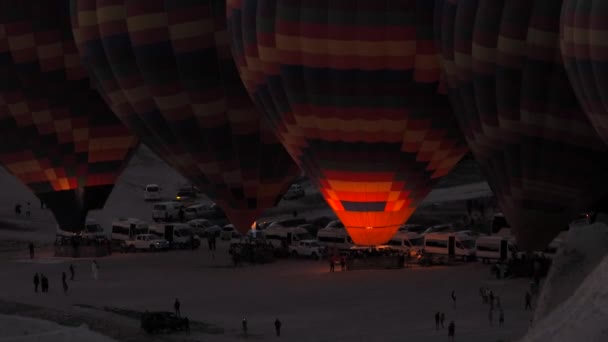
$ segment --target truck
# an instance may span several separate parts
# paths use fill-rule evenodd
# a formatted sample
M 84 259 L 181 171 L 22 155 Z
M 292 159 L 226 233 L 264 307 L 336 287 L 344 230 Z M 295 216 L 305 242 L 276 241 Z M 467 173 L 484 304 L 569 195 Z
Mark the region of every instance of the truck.
M 170 245 L 167 240 L 158 238 L 155 234 L 140 234 L 134 236 L 134 238 L 125 241 L 123 246 L 126 252 L 134 252 L 139 250 L 158 251 L 165 250 L 169 249 Z
M 166 223 L 162 224 L 156 224 L 150 225 L 150 233 L 155 235 L 160 238 L 163 238 L 170 243 L 171 248 L 197 248 L 201 245 L 200 237 L 194 234 L 192 228 L 185 224 L 177 223 Z
M 319 244 L 318 240 L 301 240 L 297 242 L 292 244 L 288 247 L 290 255 L 294 257 L 304 256 L 305 257 L 310 257 L 316 260 L 320 259 L 325 253 L 325 248 Z

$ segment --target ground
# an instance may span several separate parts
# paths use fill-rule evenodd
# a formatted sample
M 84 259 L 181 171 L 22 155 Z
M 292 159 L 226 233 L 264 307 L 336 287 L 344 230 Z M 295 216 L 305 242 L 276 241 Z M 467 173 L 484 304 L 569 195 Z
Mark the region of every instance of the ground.
M 289 341 L 446 341 L 447 330 L 435 331 L 433 317 L 437 310 L 447 314 L 446 324 L 455 320 L 457 341 L 514 341 L 526 332 L 532 314 L 523 310 L 523 298 L 529 282 L 525 279 L 503 280 L 491 279 L 488 267 L 477 263 L 443 267 L 379 271 L 329 272 L 325 261 L 280 260 L 272 264 L 234 269 L 230 265 L 225 244 L 221 243 L 214 259 L 205 248 L 197 251 L 174 251 L 165 253 L 117 254 L 100 260 L 100 280 L 91 279 L 90 259 L 71 260 L 51 257 L 51 246 L 55 233 L 54 219 L 48 210 L 39 209 L 39 203 L 29 191 L 8 174 L 2 174 L 0 180 L 0 241 L 0 314 L 28 316 L 74 326 L 85 324 L 92 329 L 121 341 L 147 341 L 151 339 L 140 332 L 138 321 L 115 312 L 122 310 L 171 310 L 176 296 L 182 303 L 182 313 L 201 323 L 191 335 L 162 336 L 151 340 L 184 341 L 238 341 L 243 339 L 240 330 L 242 317 L 248 317 L 250 333 L 249 339 L 266 340 L 273 338 L 273 322 L 278 317 L 283 323 L 283 338 Z M 143 187 L 150 182 L 160 184 L 169 198 L 185 180 L 146 151 L 140 151 L 123 174 L 105 208 L 89 214 L 106 227 L 115 217 L 126 216 L 150 220 L 152 203 L 143 202 Z M 463 193 L 474 193 L 483 198 L 489 197 L 487 185 L 480 183 L 479 172 L 470 161 L 450 178 L 439 185 L 443 188 L 429 195 L 430 200 L 417 211 L 419 219 L 440 221 L 462 216 L 465 211 Z M 331 214 L 321 197 L 308 185 L 308 196 L 298 201 L 281 201 L 278 207 L 267 211 L 264 215 L 270 218 L 291 215 L 295 208 L 300 216 L 309 217 Z M 481 303 L 477 289 L 486 284 L 498 294 L 505 309 L 506 326 L 502 328 L 488 326 L 488 306 Z M 32 277 L 35 272 L 45 273 L 50 278 L 51 294 L 33 293 Z M 60 272 L 67 272 L 70 262 L 76 266 L 77 280 L 71 283 L 67 297 L 60 292 Z M 15 203 L 31 202 L 32 218 L 16 217 L 13 211 Z M 38 251 L 36 259 L 28 260 L 26 241 L 35 241 Z M 46 331 L 31 321 L 28 326 L 32 333 Z M 15 323 L 0 316 L 0 330 Z M 457 307 L 453 310 L 450 295 L 451 290 L 456 290 Z M 461 184 L 472 184 L 464 189 Z M 103 311 L 104 306 L 114 311 Z

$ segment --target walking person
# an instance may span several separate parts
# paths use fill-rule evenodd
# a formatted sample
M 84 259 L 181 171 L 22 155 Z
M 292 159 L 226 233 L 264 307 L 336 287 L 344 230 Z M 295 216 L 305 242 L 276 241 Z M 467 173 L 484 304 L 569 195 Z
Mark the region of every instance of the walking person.
M 38 273 L 35 273 L 33 280 L 35 292 L 37 293 L 38 291 L 38 287 L 40 283 L 40 279 Z
M 335 270 L 335 268 L 334 257 L 330 257 L 329 260 L 330 272 L 334 272 Z
M 442 328 L 444 328 L 445 315 L 446 314 L 442 312 L 440 316 L 441 329 Z
M 436 312 L 435 317 L 435 322 L 436 330 L 440 329 L 439 328 L 440 320 L 440 312 Z
M 97 264 L 96 260 L 93 260 L 91 264 L 91 268 L 93 279 L 96 280 L 98 279 L 99 267 L 98 262 Z
M 245 318 L 243 318 L 242 323 L 242 327 L 244 336 L 247 336 L 248 327 L 247 326 L 247 319 Z
M 64 294 L 65 295 L 67 295 L 68 287 L 68 285 L 66 279 L 66 273 L 64 272 L 62 272 L 62 283 Z
M 504 313 L 503 309 L 500 309 L 499 316 L 499 327 L 503 327 L 504 323 Z
M 174 307 L 175 313 L 177 317 L 181 317 L 181 313 L 180 309 L 181 305 L 180 301 L 176 298 L 174 303 Z
M 69 271 L 70 269 L 70 280 L 72 281 L 74 280 L 75 272 L 75 268 L 72 263 L 71 265 L 70 263 Z
M 525 310 L 532 310 L 531 301 L 531 296 L 530 292 L 526 292 L 525 299 Z
M 277 318 L 274 323 L 276 335 L 278 337 L 280 337 L 280 333 L 282 324 L 280 320 Z
M 448 341 L 454 341 L 455 330 L 455 326 L 454 321 L 451 321 L 448 327 Z
M 21 208 L 22 208 L 21 204 L 17 203 L 15 206 L 15 212 L 16 216 L 20 216 L 21 214 Z
M 493 310 L 494 307 L 494 303 L 495 297 L 493 291 L 490 291 L 489 297 L 490 301 L 490 305 Z
M 346 260 L 345 256 L 342 256 L 340 259 L 340 263 L 341 271 L 344 271 L 346 268 Z
M 456 300 L 455 291 L 453 290 L 452 289 L 451 296 L 453 303 L 453 308 L 456 309 Z

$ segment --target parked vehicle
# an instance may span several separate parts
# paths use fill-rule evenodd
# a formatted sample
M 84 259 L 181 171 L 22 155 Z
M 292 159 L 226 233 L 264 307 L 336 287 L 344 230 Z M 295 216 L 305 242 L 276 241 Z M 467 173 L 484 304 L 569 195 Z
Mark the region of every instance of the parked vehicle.
M 85 226 L 82 232 L 81 231 L 81 236 L 85 239 L 89 239 L 93 240 L 100 239 L 106 239 L 107 236 L 102 226 L 98 222 L 93 219 L 87 219 L 85 222 Z
M 208 237 L 212 236 L 219 237 L 222 228 L 218 225 L 206 219 L 195 219 L 187 222 L 187 224 L 192 228 L 194 233 L 200 237 Z
M 138 250 L 142 250 L 155 251 L 165 250 L 169 249 L 170 245 L 169 241 L 159 238 L 153 234 L 140 234 L 131 239 L 124 241 L 124 245 L 125 251 L 130 252 L 134 252 Z
M 220 239 L 225 240 L 239 239 L 242 237 L 241 233 L 237 231 L 233 224 L 228 224 L 221 228 L 222 229 L 220 233 Z
M 185 202 L 194 200 L 198 197 L 196 192 L 194 188 L 190 187 L 191 188 L 183 188 L 179 189 L 175 197 L 175 201 Z
M 112 222 L 112 228 L 111 237 L 112 241 L 117 247 L 121 245 L 123 241 L 133 239 L 136 235 L 143 234 L 147 234 L 149 231 L 149 224 L 145 221 L 135 218 L 118 218 Z
M 519 251 L 514 240 L 510 238 L 498 236 L 481 236 L 476 241 L 476 256 L 485 263 L 493 260 L 497 261 L 498 260 L 505 261 L 512 258 L 514 254 L 519 255 Z
M 305 196 L 305 191 L 303 187 L 301 185 L 297 184 L 292 184 L 288 190 L 283 197 L 283 199 L 287 200 L 291 200 L 300 198 Z
M 289 246 L 289 252 L 292 256 L 297 257 L 301 256 L 310 257 L 317 260 L 321 257 L 324 253 L 325 248 L 319 244 L 318 240 L 302 240 Z
M 296 226 L 287 227 L 281 224 L 275 222 L 265 229 L 265 235 L 266 241 L 272 245 L 276 249 L 280 249 L 282 248 L 286 250 L 291 245 L 300 241 L 305 240 L 311 240 L 313 239 L 306 229 Z
M 442 224 L 438 225 L 432 226 L 428 228 L 422 233 L 423 235 L 431 233 L 448 232 L 453 232 L 454 228 L 452 224 Z
M 156 184 L 148 184 L 144 189 L 144 200 L 147 201 L 156 201 L 161 199 L 161 191 L 160 187 Z
M 198 248 L 200 245 L 200 237 L 194 234 L 192 228 L 185 224 L 177 223 L 166 223 L 162 224 L 156 224 L 150 225 L 150 233 L 155 235 L 160 238 L 163 238 L 169 242 L 172 248 Z
M 222 209 L 218 207 L 215 203 L 211 203 L 213 204 L 203 205 L 202 207 L 199 211 L 199 218 L 202 218 L 215 221 L 215 222 L 226 221 L 227 219 Z
M 412 256 L 418 255 L 423 248 L 424 250 L 424 238 L 421 234 L 410 232 L 398 232 L 388 241 L 387 245 L 391 247 L 390 248 L 399 252 L 402 254 L 409 254 Z
M 318 230 L 317 235 L 317 239 L 320 243 L 322 245 L 328 248 L 334 248 L 340 250 L 347 250 L 354 246 L 354 244 L 343 224 L 339 220 L 335 220 L 330 222 L 325 228 Z
M 461 257 L 464 260 L 473 260 L 476 254 L 475 245 L 475 240 L 464 234 L 445 232 L 439 233 L 429 233 L 425 234 L 425 239 L 424 252 L 430 254 L 457 256 Z
M 491 225 L 492 229 L 492 234 L 494 234 L 505 228 L 510 228 L 510 226 L 507 222 L 505 217 L 503 213 L 497 213 L 493 216 Z
M 160 221 L 169 222 L 173 222 L 179 218 L 179 213 L 180 209 L 185 211 L 185 208 L 183 204 L 176 202 L 162 202 L 154 205 L 153 208 L 152 217 L 155 222 L 162 222 Z
M 207 210 L 207 206 L 203 204 L 197 204 L 186 207 L 184 210 L 184 216 L 186 220 L 191 220 L 202 217 L 202 216 Z

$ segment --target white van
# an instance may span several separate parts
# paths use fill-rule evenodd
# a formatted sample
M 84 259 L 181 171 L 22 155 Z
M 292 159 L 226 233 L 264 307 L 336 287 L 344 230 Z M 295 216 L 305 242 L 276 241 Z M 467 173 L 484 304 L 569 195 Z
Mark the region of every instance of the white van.
M 179 209 L 185 209 L 181 203 L 175 202 L 162 202 L 154 205 L 152 212 L 152 217 L 155 222 L 165 221 L 166 222 L 170 222 L 179 219 Z
M 313 238 L 310 234 L 305 228 L 299 227 L 284 227 L 280 225 L 275 225 L 276 221 L 264 230 L 265 239 L 275 248 L 286 248 L 293 244 L 303 240 L 312 240 Z
M 412 232 L 398 232 L 388 241 L 387 245 L 392 249 L 398 251 L 403 254 L 409 253 L 412 257 L 413 256 L 417 255 L 424 247 L 425 238 L 420 234 Z
M 519 251 L 515 242 L 514 239 L 500 236 L 481 236 L 476 241 L 476 256 L 481 259 L 483 263 L 493 260 L 507 260 L 512 258 L 513 253 L 519 255 Z
M 344 227 L 340 228 L 335 222 L 337 222 L 341 225 L 340 221 L 331 221 L 327 227 L 320 229 L 317 233 L 317 239 L 320 244 L 328 248 L 335 248 L 341 250 L 348 250 L 355 245 Z
M 156 201 L 161 199 L 161 190 L 158 184 L 148 184 L 144 189 L 144 200 L 147 201 Z
M 118 218 L 112 222 L 112 226 L 111 237 L 112 242 L 118 246 L 122 244 L 124 241 L 132 239 L 137 235 L 144 234 L 148 233 L 149 229 L 148 223 L 142 220 L 135 218 Z
M 447 255 L 460 256 L 464 260 L 470 260 L 474 258 L 476 254 L 475 244 L 475 240 L 470 237 L 471 236 L 455 233 L 444 232 L 440 233 L 429 233 L 425 234 L 424 252 L 430 254 Z
M 202 217 L 202 214 L 207 212 L 208 210 L 208 206 L 201 204 L 197 204 L 186 207 L 184 210 L 184 216 L 187 221 Z
M 189 225 L 178 223 L 167 223 L 163 224 L 156 224 L 150 225 L 149 233 L 153 234 L 170 242 L 173 248 L 188 248 L 192 246 L 191 244 L 194 243 L 194 248 L 198 248 L 200 245 L 200 237 L 199 237 L 193 233 L 193 229 Z

